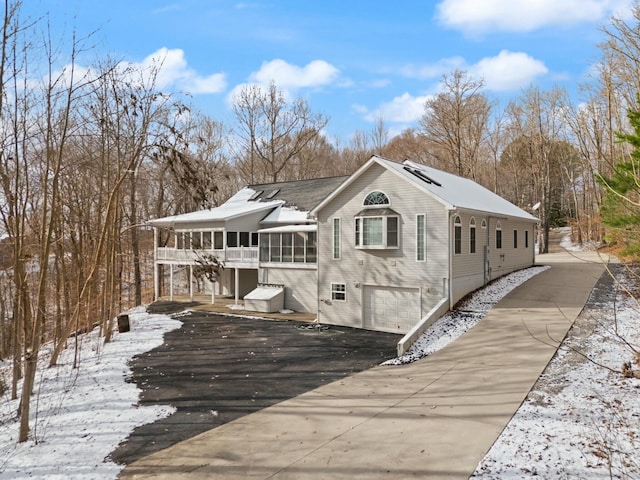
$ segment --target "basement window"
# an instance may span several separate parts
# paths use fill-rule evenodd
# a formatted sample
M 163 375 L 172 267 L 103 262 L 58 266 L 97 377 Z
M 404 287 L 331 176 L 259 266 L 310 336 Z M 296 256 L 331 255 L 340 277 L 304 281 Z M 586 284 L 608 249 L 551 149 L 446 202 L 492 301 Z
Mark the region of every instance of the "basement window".
M 346 302 L 346 283 L 331 283 L 331 299 L 334 301 L 341 301 Z

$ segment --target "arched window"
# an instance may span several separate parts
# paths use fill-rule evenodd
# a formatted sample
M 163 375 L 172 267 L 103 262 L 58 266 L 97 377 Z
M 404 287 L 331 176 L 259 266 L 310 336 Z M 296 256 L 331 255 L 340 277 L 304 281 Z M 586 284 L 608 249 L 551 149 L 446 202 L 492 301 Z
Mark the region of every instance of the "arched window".
M 364 201 L 363 205 L 366 206 L 390 205 L 390 201 L 386 194 L 379 191 L 373 191 L 367 195 Z
M 376 249 L 399 248 L 400 228 L 400 215 L 389 207 L 390 203 L 389 197 L 381 191 L 372 191 L 365 198 L 363 204 L 365 208 L 355 215 L 355 247 L 361 249 Z
M 454 219 L 454 254 L 461 254 L 462 238 L 462 223 L 460 217 L 456 216 Z
M 481 223 L 481 227 L 482 229 L 486 229 L 487 225 L 486 219 L 483 218 Z
M 476 252 L 476 223 L 474 218 L 473 217 L 470 219 L 469 226 L 469 253 L 471 254 L 475 254 Z

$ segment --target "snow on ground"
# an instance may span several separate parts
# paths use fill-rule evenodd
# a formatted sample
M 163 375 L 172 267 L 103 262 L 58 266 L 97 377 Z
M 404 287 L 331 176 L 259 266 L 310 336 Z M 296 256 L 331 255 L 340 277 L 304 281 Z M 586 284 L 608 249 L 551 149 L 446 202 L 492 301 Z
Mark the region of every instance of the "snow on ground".
M 164 333 L 179 327 L 182 323 L 162 315 L 151 315 L 139 308 L 129 312 L 131 331 L 126 333 L 115 332 L 111 342 L 105 345 L 97 330 L 78 337 L 80 348 L 80 367 L 73 370 L 74 340 L 70 338 L 67 349 L 60 355 L 58 367 L 47 368 L 51 350 L 43 347 L 31 409 L 31 439 L 21 444 L 17 443 L 18 433 L 17 400 L 10 400 L 10 392 L 5 393 L 0 403 L 0 479 L 34 478 L 51 480 L 84 479 L 115 479 L 123 467 L 105 459 L 116 446 L 124 440 L 135 427 L 173 414 L 173 407 L 153 406 L 137 406 L 140 391 L 135 384 L 125 382 L 131 373 L 127 363 L 134 355 L 142 353 L 162 344 Z M 0 365 L 0 374 L 10 387 L 10 371 L 6 362 Z
M 522 405 L 478 467 L 471 479 L 528 479 L 533 477 L 551 479 L 640 479 L 640 385 L 640 345 L 639 310 L 637 300 L 621 289 L 614 299 L 578 318 L 565 341 Z M 619 282 L 624 285 L 633 274 L 625 270 Z M 627 375 L 623 373 L 625 362 L 629 368 Z M 636 286 L 637 277 L 631 281 Z
M 640 380 L 613 373 L 598 364 L 617 370 L 627 361 L 637 373 L 639 366 L 629 347 L 619 340 L 622 336 L 639 348 L 638 306 L 630 296 L 620 292 L 614 303 L 603 304 L 597 318 L 579 318 L 569 337 L 517 413 L 477 469 L 473 478 L 492 479 L 527 479 L 533 477 L 548 479 L 640 478 L 640 438 L 637 426 L 640 422 Z M 131 332 L 120 334 L 116 332 L 111 343 L 103 345 L 96 331 L 80 337 L 81 361 L 79 369 L 72 369 L 73 347 L 64 352 L 57 367 L 39 369 L 36 390 L 37 403 L 32 409 L 35 420 L 31 441 L 17 445 L 17 401 L 10 401 L 7 393 L 0 404 L 0 479 L 115 479 L 122 468 L 108 460 L 108 455 L 135 427 L 169 415 L 174 411 L 169 407 L 141 407 L 137 405 L 140 390 L 126 379 L 131 373 L 127 365 L 132 357 L 162 344 L 163 334 L 180 326 L 180 322 L 161 315 L 150 315 L 139 309 L 130 312 Z M 502 278 L 472 295 L 459 311 L 436 322 L 407 356 L 391 361 L 400 363 L 414 360 L 442 348 L 479 321 L 494 304 L 511 290 L 546 267 L 534 267 Z M 0 371 L 8 383 L 7 365 L 0 364 Z M 595 362 L 587 361 L 573 350 L 578 349 Z
M 485 316 L 494 305 L 512 290 L 527 280 L 549 268 L 549 266 L 536 266 L 509 274 L 496 280 L 485 287 L 475 292 L 457 306 L 455 310 L 449 311 L 437 320 L 425 332 L 410 348 L 405 355 L 386 361 L 383 365 L 395 365 L 413 362 L 436 352 L 445 347 L 474 326 Z

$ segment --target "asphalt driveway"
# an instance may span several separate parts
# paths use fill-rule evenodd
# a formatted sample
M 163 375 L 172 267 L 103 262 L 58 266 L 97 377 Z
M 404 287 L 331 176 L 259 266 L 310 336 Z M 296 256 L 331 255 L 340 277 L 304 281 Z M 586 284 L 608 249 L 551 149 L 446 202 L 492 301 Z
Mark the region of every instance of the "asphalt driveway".
M 132 379 L 142 390 L 140 405 L 170 404 L 178 410 L 170 417 L 138 428 L 110 456 L 115 462 L 127 464 L 233 420 L 347 376 L 367 369 L 395 356 L 399 335 L 333 326 L 329 327 L 297 322 L 235 317 L 201 312 L 192 312 L 180 317 L 183 327 L 166 334 L 164 344 L 132 359 Z M 151 305 L 149 311 L 155 313 L 177 313 L 185 308 L 184 304 L 164 302 Z

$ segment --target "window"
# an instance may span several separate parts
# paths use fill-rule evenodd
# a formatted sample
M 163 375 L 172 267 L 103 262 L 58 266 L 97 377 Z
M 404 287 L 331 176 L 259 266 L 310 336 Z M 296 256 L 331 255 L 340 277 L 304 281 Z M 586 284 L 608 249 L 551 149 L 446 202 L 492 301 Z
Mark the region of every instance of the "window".
M 501 226 L 500 222 L 497 222 L 496 227 L 496 233 L 495 231 L 496 237 L 496 249 L 502 249 L 502 233 Z
M 282 237 L 282 253 L 281 262 L 291 262 L 293 257 L 293 233 L 283 233 L 281 239 Z
M 282 233 L 261 233 L 259 237 L 260 239 L 260 262 L 285 263 L 317 263 L 317 232 L 284 232 Z
M 257 247 L 259 244 L 259 237 L 258 232 L 251 232 L 251 246 L 253 247 Z
M 416 236 L 417 242 L 416 246 L 417 250 L 416 255 L 416 260 L 421 262 L 426 260 L 426 216 L 423 214 L 421 214 L 416 216 Z
M 378 191 L 375 191 L 368 194 L 364 201 L 363 205 L 366 206 L 389 205 L 390 203 L 389 199 L 386 194 Z
M 355 230 L 356 236 L 355 243 L 357 248 L 397 248 L 399 245 L 399 216 L 369 216 L 357 217 L 355 220 Z
M 274 197 L 279 193 L 280 189 L 275 189 L 264 197 L 266 199 L 270 199 Z
M 486 219 L 483 218 L 481 223 L 481 227 L 482 229 L 486 229 L 487 225 L 487 223 Z
M 527 230 L 525 230 L 525 248 L 529 248 L 529 231 Z
M 237 247 L 239 246 L 238 239 L 238 232 L 232 231 L 228 231 L 227 234 L 227 244 L 226 242 L 227 247 Z
M 387 225 L 387 236 L 386 243 L 387 247 L 398 247 L 398 217 L 386 217 Z
M 373 245 L 383 245 L 383 217 L 366 217 L 362 219 L 363 223 L 363 240 L 362 244 L 366 246 Z
M 281 262 L 281 233 L 269 233 L 270 241 L 270 257 L 269 261 L 274 262 Z
M 476 252 L 476 225 L 475 220 L 473 217 L 470 219 L 469 230 L 469 253 L 471 254 L 475 254 Z
M 208 231 L 204 231 L 206 232 L 202 232 L 202 245 L 203 249 L 208 250 L 212 249 L 212 232 Z
M 249 247 L 250 245 L 250 232 L 239 232 L 239 236 L 240 240 L 239 245 L 242 247 Z
M 454 220 L 454 254 L 461 254 L 462 248 L 462 223 L 460 217 L 456 216 Z
M 317 259 L 317 232 L 307 232 L 307 238 L 305 255 L 306 263 L 316 263 Z
M 515 228 L 513 231 L 513 248 L 516 249 L 518 248 L 518 232 Z
M 293 261 L 299 263 L 305 263 L 305 237 L 303 233 L 299 232 L 295 232 L 293 235 Z
M 214 249 L 219 250 L 225 249 L 224 248 L 224 232 L 222 231 L 215 231 L 214 234 Z
M 202 247 L 202 232 L 192 232 L 191 237 L 192 235 L 192 249 L 196 250 L 200 250 Z
M 334 301 L 346 301 L 346 284 L 342 283 L 331 283 L 331 299 Z
M 340 229 L 341 225 L 340 224 L 341 222 L 340 218 L 333 218 L 333 259 L 341 259 L 341 233 Z
M 179 249 L 189 249 L 190 247 L 190 234 L 185 232 L 177 232 L 176 235 L 176 248 Z
M 260 262 L 269 262 L 270 258 L 270 234 L 266 233 L 262 233 L 264 234 L 260 234 Z

